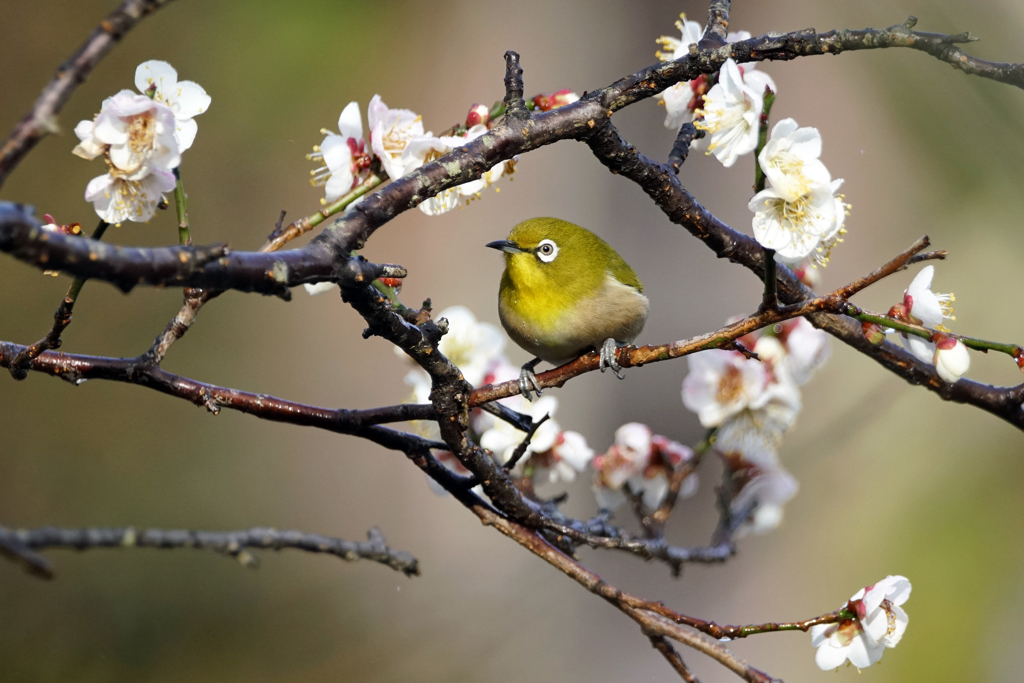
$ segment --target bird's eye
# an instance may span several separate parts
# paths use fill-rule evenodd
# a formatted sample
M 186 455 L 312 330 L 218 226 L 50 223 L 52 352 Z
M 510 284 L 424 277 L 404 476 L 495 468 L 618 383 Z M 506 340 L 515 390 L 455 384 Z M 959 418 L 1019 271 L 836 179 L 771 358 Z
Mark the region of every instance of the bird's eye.
M 537 248 L 536 253 L 539 259 L 543 262 L 548 263 L 552 262 L 557 255 L 559 250 L 557 245 L 552 240 L 546 239 L 541 242 Z

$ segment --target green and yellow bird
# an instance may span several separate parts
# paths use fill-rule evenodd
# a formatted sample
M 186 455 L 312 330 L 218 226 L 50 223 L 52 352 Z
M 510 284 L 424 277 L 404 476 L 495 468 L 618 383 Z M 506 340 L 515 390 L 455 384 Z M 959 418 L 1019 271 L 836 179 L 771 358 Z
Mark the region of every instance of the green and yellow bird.
M 522 366 L 519 382 L 521 393 L 530 400 L 532 388 L 540 396 L 541 391 L 533 370 L 541 360 L 557 365 L 592 349 L 601 351 L 600 370 L 610 367 L 622 379 L 615 355 L 616 348 L 628 345 L 641 333 L 648 315 L 650 302 L 643 293 L 643 285 L 633 270 L 610 245 L 589 230 L 557 218 L 533 218 L 516 225 L 505 240 L 491 242 L 485 246 L 503 251 L 506 267 L 501 279 L 499 297 L 499 315 L 504 328 L 512 340 L 537 358 Z

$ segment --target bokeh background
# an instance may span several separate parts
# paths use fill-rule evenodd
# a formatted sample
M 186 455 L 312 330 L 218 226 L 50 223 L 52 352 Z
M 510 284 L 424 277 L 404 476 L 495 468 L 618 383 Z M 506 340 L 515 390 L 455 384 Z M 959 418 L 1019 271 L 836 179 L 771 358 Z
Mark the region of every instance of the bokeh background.
M 0 563 L 0 677 L 5 681 L 672 681 L 676 677 L 628 619 L 429 489 L 421 473 L 401 456 L 355 439 L 202 409 L 137 387 L 93 382 L 77 387 L 40 375 L 18 382 L 0 375 L 0 523 L 17 527 L 52 525 L 231 529 L 262 525 L 357 538 L 378 524 L 392 545 L 418 555 L 424 575 L 411 580 L 378 565 L 289 552 L 263 555 L 258 572 L 211 553 L 186 551 L 52 551 L 59 578 L 47 584 Z M 655 37 L 670 33 L 680 10 L 703 22 L 704 2 L 482 2 L 204 2 L 181 0 L 140 24 L 80 88 L 59 118 L 65 134 L 45 139 L 3 187 L 0 198 L 30 203 L 66 222 L 95 223 L 82 189 L 103 168 L 72 156 L 74 123 L 97 112 L 102 98 L 132 84 L 135 65 L 151 57 L 167 60 L 214 97 L 183 167 L 195 239 L 258 248 L 283 208 L 292 219 L 320 208 L 304 156 L 350 100 L 413 108 L 435 132 L 461 119 L 470 104 L 501 98 L 504 50 L 521 52 L 527 92 L 599 88 L 654 61 Z M 856 589 L 892 573 L 911 578 L 910 627 L 900 646 L 859 678 L 851 668 L 838 676 L 861 681 L 1018 680 L 1021 658 L 1014 634 L 1024 602 L 1023 438 L 996 418 L 904 384 L 869 360 L 835 345 L 832 360 L 805 389 L 805 410 L 784 444 L 783 461 L 802 483 L 778 531 L 740 542 L 739 554 L 724 566 L 691 566 L 678 581 L 662 566 L 585 550 L 583 561 L 623 588 L 723 624 L 802 619 L 839 607 Z M 920 53 L 889 49 L 765 65 L 780 88 L 774 113 L 822 130 L 826 163 L 854 206 L 847 237 L 823 277 L 828 288 L 866 272 L 926 233 L 952 256 L 937 267 L 936 289 L 957 293 L 957 332 L 1022 342 L 1024 95 L 1017 89 L 965 76 Z M 634 185 L 605 171 L 582 145 L 565 142 L 525 156 L 514 179 L 467 208 L 434 218 L 408 211 L 373 237 L 365 255 L 410 267 L 403 299 L 468 306 L 494 324 L 501 257 L 482 247 L 528 216 L 555 214 L 604 235 L 635 267 L 647 286 L 654 311 L 640 342 L 664 342 L 711 329 L 759 301 L 756 278 L 720 260 L 663 216 Z M 202 380 L 328 406 L 369 407 L 403 400 L 407 366 L 382 339 L 361 340 L 362 321 L 334 295 L 310 298 L 299 290 L 293 302 L 231 292 L 204 308 L 194 329 L 172 349 L 164 367 Z M 731 27 L 754 32 L 887 26 L 917 14 L 922 31 L 972 32 L 985 39 L 969 51 L 994 60 L 1024 61 L 1018 36 L 1024 8 L 1018 1 L 736 2 Z M 0 130 L 12 128 L 59 65 L 114 5 L 112 0 L 0 2 Z M 678 399 L 686 362 L 632 370 L 622 384 L 595 372 L 557 391 L 562 426 L 583 432 L 600 452 L 622 422 L 641 420 L 674 439 L 695 444 L 703 432 Z M 126 297 L 105 284 L 87 285 L 63 346 L 70 352 L 133 356 L 146 348 L 179 307 L 180 293 L 143 288 Z M 41 337 L 67 284 L 4 256 L 0 261 L 0 339 L 25 343 Z M 683 183 L 718 216 L 749 230 L 750 157 L 730 170 L 696 153 L 682 170 Z M 731 646 L 755 665 L 789 681 L 837 680 L 815 667 L 809 635 L 769 634 Z M 713 529 L 716 462 L 706 460 L 700 494 L 681 505 L 670 528 L 676 543 L 702 543 Z M 646 154 L 663 159 L 673 142 L 659 107 L 649 100 L 615 115 L 620 130 Z M 108 233 L 112 242 L 153 245 L 175 243 L 173 211 Z M 1022 380 L 1008 358 L 974 355 L 970 377 L 1003 385 Z M 860 294 L 858 303 L 882 311 L 898 300 L 913 274 L 905 272 Z M 694 653 L 682 653 L 704 681 L 728 681 L 732 675 Z M 570 487 L 569 511 L 586 516 L 595 508 L 586 480 Z

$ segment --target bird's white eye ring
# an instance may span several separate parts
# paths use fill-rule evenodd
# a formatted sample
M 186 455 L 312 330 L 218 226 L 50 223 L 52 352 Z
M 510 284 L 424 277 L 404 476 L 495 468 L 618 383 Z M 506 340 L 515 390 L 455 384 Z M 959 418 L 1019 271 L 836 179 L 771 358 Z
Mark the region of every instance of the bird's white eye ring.
M 550 239 L 546 239 L 541 241 L 536 250 L 537 257 L 544 263 L 550 263 L 558 256 L 559 249 L 556 243 Z

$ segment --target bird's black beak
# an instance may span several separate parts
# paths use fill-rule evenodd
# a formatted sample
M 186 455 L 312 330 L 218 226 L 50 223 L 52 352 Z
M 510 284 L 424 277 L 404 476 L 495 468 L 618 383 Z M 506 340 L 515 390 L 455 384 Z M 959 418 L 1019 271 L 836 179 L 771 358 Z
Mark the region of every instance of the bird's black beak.
M 484 246 L 509 253 L 522 253 L 525 251 L 516 244 L 506 240 L 501 240 L 488 243 Z

